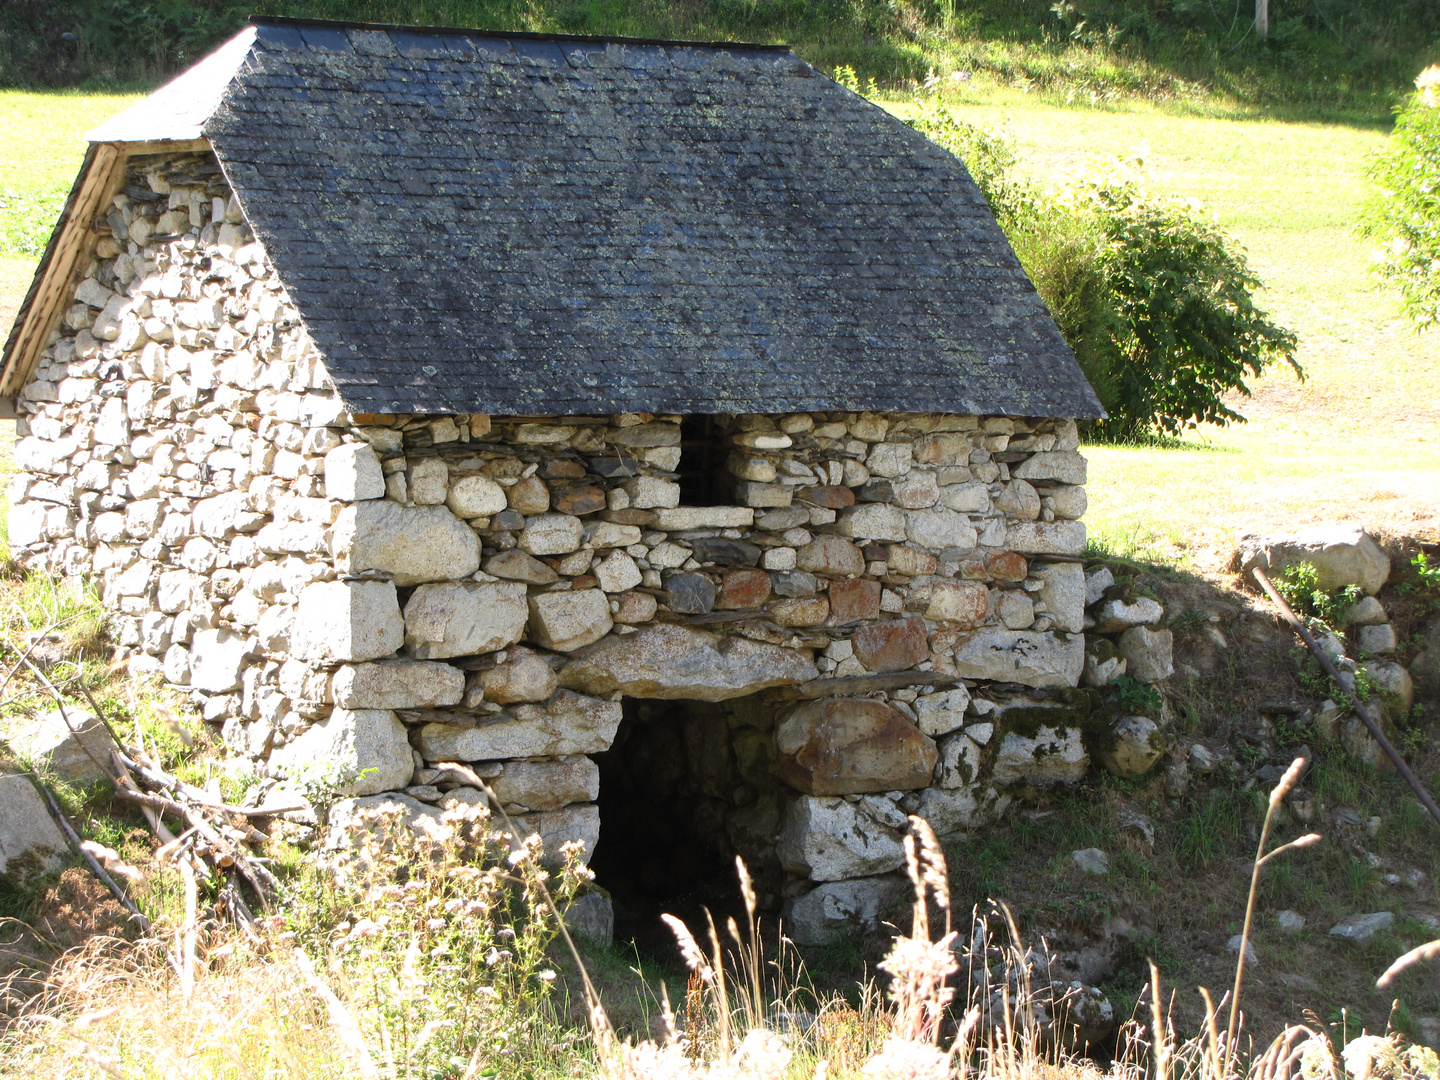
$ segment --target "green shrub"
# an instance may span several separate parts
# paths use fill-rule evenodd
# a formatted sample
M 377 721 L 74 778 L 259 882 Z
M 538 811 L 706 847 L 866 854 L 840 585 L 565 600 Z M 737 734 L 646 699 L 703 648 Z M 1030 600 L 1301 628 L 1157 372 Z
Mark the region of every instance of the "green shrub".
M 1188 204 L 1178 200 L 1148 201 L 1132 183 L 1091 184 L 1088 192 L 1101 228 L 1100 269 L 1114 309 L 1113 352 L 1108 379 L 1096 389 L 1112 395 L 1103 401 L 1111 418 L 1096 425 L 1101 435 L 1128 439 L 1155 429 L 1173 435 L 1203 423 L 1225 424 L 1245 418 L 1225 404 L 1221 395 L 1235 390 L 1248 396 L 1247 375 L 1259 376 L 1270 364 L 1284 360 L 1298 376 L 1303 374 L 1294 357 L 1297 335 L 1273 323 L 1254 303 L 1254 293 L 1262 286 L 1242 255 Z
M 1389 146 L 1374 162 L 1370 175 L 1378 189 L 1367 207 L 1362 229 L 1365 233 L 1382 241 L 1374 268 L 1385 279 L 1399 288 L 1406 313 L 1422 328 L 1440 323 L 1440 65 L 1431 65 L 1416 80 L 1416 90 L 1408 96 L 1398 113 Z
M 1110 178 L 1088 181 L 1054 197 L 1044 196 L 1016 175 L 1016 156 L 1007 141 L 954 118 L 938 101 L 924 98 L 910 125 L 963 159 L 1110 417 L 1094 425 L 1091 435 L 1125 440 L 1157 432 L 1174 435 L 1203 423 L 1223 424 L 1244 420 L 1221 396 L 1230 391 L 1249 395 L 1245 377 L 1260 375 L 1272 362 L 1285 361 L 1298 374 L 1296 334 L 1275 324 L 1253 302 L 1260 284 L 1240 252 L 1185 200 L 1149 200 L 1133 180 Z
M 1302 562 L 1287 568 L 1275 583 L 1277 590 L 1298 615 L 1316 618 L 1336 631 L 1344 627 L 1350 611 L 1364 595 L 1364 591 L 1354 584 L 1328 593 L 1318 588 L 1316 570 L 1312 563 Z

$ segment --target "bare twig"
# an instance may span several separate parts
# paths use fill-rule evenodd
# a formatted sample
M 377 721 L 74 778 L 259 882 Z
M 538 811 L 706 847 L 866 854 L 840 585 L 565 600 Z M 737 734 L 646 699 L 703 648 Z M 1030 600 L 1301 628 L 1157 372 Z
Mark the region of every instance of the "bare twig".
M 1375 740 L 1436 822 L 1440 824 L 1440 808 L 1409 767 L 1402 756 L 1390 742 L 1352 687 L 1346 687 L 1332 661 L 1319 647 L 1315 640 L 1271 582 L 1263 569 L 1252 567 L 1251 573 L 1270 599 L 1279 607 L 1283 616 L 1304 642 L 1326 675 L 1345 690 L 1354 710 Z

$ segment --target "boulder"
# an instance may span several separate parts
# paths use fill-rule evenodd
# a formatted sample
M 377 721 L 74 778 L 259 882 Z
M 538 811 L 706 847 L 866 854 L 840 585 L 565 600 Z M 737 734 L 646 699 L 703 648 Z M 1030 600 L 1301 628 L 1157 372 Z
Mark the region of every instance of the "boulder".
M 1011 466 L 1010 473 L 1014 478 L 1036 481 L 1052 481 L 1070 485 L 1083 485 L 1086 481 L 1086 460 L 1079 452 L 1062 450 L 1036 452 L 1023 462 Z
M 1388 623 L 1388 616 L 1381 602 L 1373 596 L 1364 596 L 1351 607 L 1346 616 L 1345 620 L 1347 627 L 1354 627 L 1378 625 Z
M 462 671 L 448 664 L 418 661 L 395 660 L 342 666 L 331 679 L 331 691 L 335 705 L 347 709 L 409 709 L 443 707 L 458 704 L 463 696 L 465 679 Z
M 1127 671 L 1127 659 L 1119 653 L 1112 639 L 1096 636 L 1086 638 L 1083 678 L 1084 686 L 1101 687 L 1108 685 Z
M 1270 535 L 1248 534 L 1242 537 L 1239 547 L 1240 568 L 1247 571 L 1256 565 L 1273 577 L 1281 576 L 1290 567 L 1307 562 L 1316 568 L 1316 588 L 1329 593 L 1356 584 L 1372 597 L 1385 584 L 1390 572 L 1390 558 L 1372 536 L 1356 525 L 1327 525 L 1307 529 L 1292 535 Z
M 777 853 L 785 871 L 821 882 L 834 881 L 883 874 L 901 867 L 905 859 L 899 828 L 876 819 L 868 802 L 850 802 L 842 798 L 805 795 L 799 798 L 788 808 L 777 841 Z
M 614 932 L 614 906 L 610 897 L 599 891 L 592 891 L 579 895 L 564 911 L 564 922 L 572 936 L 602 946 L 612 945 Z
M 764 570 L 750 569 L 733 569 L 724 573 L 714 607 L 718 610 L 745 610 L 760 607 L 768 600 L 771 592 L 770 576 Z
M 269 765 L 280 776 L 325 784 L 341 795 L 362 796 L 402 788 L 409 783 L 414 771 L 414 761 L 405 727 L 392 711 L 379 709 L 355 710 L 336 708 L 325 722 L 313 726 L 270 756 Z
M 1061 562 L 1057 563 L 1037 563 L 1030 569 L 1033 576 L 1041 582 L 1042 586 L 1035 596 L 1045 604 L 1047 612 L 1054 621 L 1056 628 L 1064 632 L 1079 633 L 1084 629 L 1086 582 L 1083 567 L 1078 563 Z
M 332 529 L 331 550 L 337 572 L 355 574 L 374 569 L 388 574 L 395 585 L 402 586 L 470 577 L 480 566 L 480 544 L 476 532 L 444 506 L 404 507 L 388 499 L 374 499 L 343 507 Z
M 1398 643 L 1394 629 L 1388 622 L 1377 625 L 1362 625 L 1351 630 L 1350 635 L 1359 653 L 1363 655 L 1381 655 L 1394 653 Z
M 63 714 L 58 710 L 48 712 L 28 722 L 21 722 L 7 740 L 13 753 L 45 772 L 49 772 L 69 782 L 87 784 L 106 779 L 110 765 L 110 754 L 114 744 L 105 726 L 93 713 L 68 707 Z
M 1427 697 L 1440 698 L 1440 617 L 1432 620 L 1422 640 L 1421 646 L 1410 664 L 1408 671 L 1412 679 L 1414 688 Z
M 828 592 L 830 607 L 830 622 L 836 625 L 878 618 L 883 590 L 879 582 L 861 578 L 848 578 L 831 582 Z
M 599 839 L 600 817 L 598 806 L 592 804 L 578 804 L 551 811 L 546 811 L 513 816 L 511 820 L 520 839 L 537 834 L 542 844 L 544 864 L 553 868 L 561 863 L 561 847 L 566 844 L 579 843 L 582 848 L 580 863 L 587 864 Z
M 947 734 L 964 726 L 966 711 L 970 702 L 969 690 L 962 685 L 952 690 L 937 692 L 919 697 L 914 704 L 919 728 L 924 734 L 935 737 Z
M 917 547 L 939 550 L 950 548 L 973 548 L 979 537 L 967 514 L 946 509 L 914 510 L 907 515 L 906 538 Z
M 641 584 L 642 575 L 634 559 L 624 551 L 616 549 L 596 563 L 591 572 L 595 576 L 602 591 L 606 593 L 617 593 L 624 592 Z M 764 582 L 768 593 L 768 576 Z
M 1132 715 L 1121 717 L 1113 726 L 1109 743 L 1097 753 L 1098 761 L 1114 775 L 1130 778 L 1146 775 L 1155 765 L 1165 751 L 1165 740 L 1154 721 L 1144 716 Z
M 553 668 L 542 656 L 528 649 L 517 647 L 510 650 L 506 661 L 482 673 L 479 679 L 485 700 L 505 705 L 514 703 L 544 701 L 550 698 L 559 684 Z
M 1132 600 L 1117 598 L 1103 602 L 1094 613 L 1094 631 L 1103 634 L 1119 633 L 1133 626 L 1148 626 L 1159 622 L 1164 617 L 1164 609 L 1158 602 L 1147 597 L 1138 597 Z
M 809 702 L 791 711 L 778 723 L 775 736 L 781 774 L 786 782 L 810 795 L 835 795 L 917 789 L 928 786 L 938 758 L 935 743 L 886 703 L 863 698 L 828 698 Z
M 467 476 L 454 480 L 450 485 L 444 501 L 447 507 L 458 517 L 466 519 L 496 515 L 507 508 L 507 499 L 505 490 L 493 480 L 482 476 Z
M 672 611 L 683 614 L 706 614 L 713 610 L 716 598 L 715 584 L 708 575 L 690 572 L 672 575 L 665 582 L 667 604 Z
M 898 508 L 882 503 L 871 503 L 848 507 L 841 511 L 836 528 L 842 536 L 858 539 L 900 541 L 906 541 L 906 512 Z
M 527 553 L 516 548 L 497 554 L 486 561 L 484 565 L 485 572 L 493 576 L 540 586 L 552 584 L 559 580 L 558 572 Z
M 346 443 L 328 452 L 324 459 L 324 473 L 325 493 L 328 498 L 348 502 L 383 498 L 385 494 L 385 482 L 380 460 L 368 443 Z
M 782 600 L 773 602 L 766 608 L 772 620 L 778 625 L 784 627 L 807 627 L 823 625 L 828 619 L 831 611 L 828 598 L 820 596 Z
M 583 539 L 583 524 L 577 516 L 564 514 L 541 514 L 527 520 L 518 538 L 519 547 L 524 551 L 535 556 L 566 554 L 580 549 Z
M 1334 926 L 1328 931 L 1328 935 L 1354 942 L 1363 942 L 1380 932 L 1392 930 L 1395 923 L 1395 915 L 1387 910 L 1353 916 L 1345 921 Z
M 956 673 L 964 678 L 1014 682 L 1033 687 L 1060 688 L 1077 686 L 1084 664 L 1084 639 L 1079 635 L 1066 635 L 1044 632 L 986 629 L 962 637 L 955 652 Z
M 1111 866 L 1108 854 L 1101 849 L 1095 848 L 1072 851 L 1071 857 L 1074 864 L 1082 873 L 1099 876 L 1107 875 Z
M 1117 643 L 1117 649 L 1125 659 L 1128 676 L 1144 683 L 1155 683 L 1173 675 L 1173 633 L 1169 630 L 1152 630 L 1143 626 L 1132 626 L 1121 635 Z
M 1104 592 L 1114 584 L 1113 574 L 1108 567 L 1101 566 L 1086 573 L 1085 578 L 1085 606 L 1089 607 L 1097 603 L 1103 598 Z
M 560 672 L 560 685 L 598 695 L 623 694 L 636 697 L 721 701 L 772 687 L 806 682 L 819 676 L 807 653 L 735 637 L 722 638 L 702 630 L 670 624 L 657 624 L 630 634 L 608 638 L 591 649 L 585 657 L 571 661 Z
M 1079 726 L 1041 725 L 1029 736 L 1014 732 L 1005 733 L 996 754 L 991 778 L 996 785 L 1003 786 L 1025 783 L 1038 787 L 1078 783 L 1084 776 L 1089 763 Z
M 915 813 L 926 820 L 940 838 L 949 838 L 996 821 L 1009 804 L 1009 796 L 1000 796 L 994 787 L 977 785 L 969 788 L 955 789 L 928 788 L 921 794 L 920 803 Z
M 543 647 L 560 652 L 571 652 L 598 641 L 610 632 L 613 626 L 607 594 L 598 588 L 536 594 L 529 599 L 530 623 L 530 639 Z
M 521 807 L 521 812 L 555 810 L 574 803 L 592 802 L 599 796 L 600 770 L 590 758 L 583 755 L 573 755 L 550 761 L 513 761 L 505 763 L 500 775 L 487 781 L 499 803 L 512 813 L 516 812 L 512 807 Z
M 252 649 L 252 640 L 227 629 L 213 629 L 198 632 L 194 635 L 190 650 L 190 676 L 189 685 L 196 689 L 214 693 L 222 693 L 239 689 L 242 675 Z
M 832 944 L 877 930 L 884 915 L 892 905 L 909 891 L 906 881 L 898 876 L 886 876 L 822 883 L 804 895 L 787 900 L 782 910 L 782 922 L 784 935 L 799 945 L 812 946 Z
M 1406 668 L 1395 662 L 1383 659 L 1371 659 L 1359 664 L 1360 668 L 1369 674 L 1380 692 L 1387 714 L 1397 720 L 1407 716 L 1414 702 L 1415 691 L 1413 681 Z
M 935 622 L 948 622 L 963 628 L 980 626 L 990 614 L 990 591 L 985 585 L 977 582 L 960 582 L 939 580 L 934 583 L 924 617 Z
M 747 528 L 754 524 L 755 512 L 753 508 L 745 507 L 713 506 L 709 507 L 689 507 L 659 508 L 655 510 L 654 526 L 657 530 L 669 532 L 683 532 L 693 530 L 716 528 Z
M 1027 555 L 1038 554 L 1080 556 L 1084 553 L 1086 536 L 1083 522 L 1060 520 L 1053 522 L 1025 521 L 1008 523 L 1004 544 L 1007 549 Z
M 969 788 L 978 778 L 982 752 L 981 747 L 964 733 L 956 733 L 942 740 L 939 747 L 939 759 L 935 783 L 945 789 Z
M 445 582 L 418 586 L 404 608 L 405 643 L 409 652 L 419 660 L 477 655 L 501 649 L 519 640 L 524 632 L 528 616 L 525 585 L 518 583 Z
M 311 583 L 300 591 L 292 637 L 294 653 L 302 659 L 321 661 L 368 661 L 392 655 L 405 643 L 405 625 L 400 611 L 395 584 L 390 582 L 372 581 L 334 581 Z
M 806 572 L 846 576 L 857 576 L 864 573 L 865 559 L 859 547 L 843 537 L 830 534 L 823 534 L 799 548 L 796 554 L 796 568 Z
M 886 672 L 903 670 L 913 667 L 930 656 L 926 621 L 922 618 L 912 618 L 878 621 L 861 626 L 851 638 L 855 656 L 872 672 Z
M 597 700 L 562 689 L 547 704 L 521 704 L 471 724 L 434 722 L 421 727 L 416 742 L 423 756 L 430 761 L 474 761 L 561 756 L 604 752 L 612 743 L 623 713 L 619 702 Z
M 0 773 L 0 875 L 7 875 L 14 879 L 30 872 L 41 873 L 53 872 L 62 866 L 70 852 L 66 837 L 52 818 L 41 796 L 27 776 Z
M 396 792 L 337 800 L 331 804 L 327 814 L 325 849 L 336 850 L 358 848 L 363 832 L 372 826 L 361 819 L 365 814 L 399 810 L 402 823 L 413 828 L 420 818 L 428 818 L 437 823 L 441 812 L 440 808 L 422 803 L 410 796 Z

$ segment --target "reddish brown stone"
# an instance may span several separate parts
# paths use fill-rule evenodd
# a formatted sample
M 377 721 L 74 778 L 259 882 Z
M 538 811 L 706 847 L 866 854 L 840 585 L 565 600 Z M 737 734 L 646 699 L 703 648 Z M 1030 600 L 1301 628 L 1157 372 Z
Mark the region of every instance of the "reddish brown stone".
M 924 788 L 930 784 L 938 755 L 934 742 L 886 703 L 862 698 L 832 698 L 806 703 L 790 713 L 777 725 L 776 740 L 782 778 L 794 787 L 811 795 L 839 795 Z
M 604 516 L 605 520 L 618 524 L 644 527 L 652 525 L 654 521 L 654 515 L 652 511 L 641 509 L 609 510 Z
M 829 616 L 830 608 L 828 599 L 823 596 L 781 600 L 771 604 L 768 609 L 771 617 L 778 625 L 785 627 L 807 627 L 822 625 Z
M 615 623 L 633 624 L 647 622 L 655 617 L 658 605 L 655 597 L 647 593 L 637 592 L 624 592 L 612 598 L 617 602 L 618 609 L 613 616 Z
M 769 574 L 762 570 L 741 569 L 728 571 L 723 575 L 720 591 L 714 608 L 721 610 L 751 609 L 761 606 L 770 597 L 771 587 Z
M 598 585 L 598 580 L 594 575 L 588 574 L 583 574 L 572 579 L 572 589 L 576 590 L 593 588 Z
M 585 475 L 585 466 L 577 461 L 561 458 L 552 458 L 546 460 L 538 472 L 546 479 L 583 479 Z
M 913 667 L 930 656 L 926 622 L 923 618 L 912 617 L 904 619 L 888 620 L 868 624 L 857 630 L 852 639 L 855 655 L 866 668 L 875 672 L 898 671 Z
M 845 538 L 836 535 L 826 534 L 817 537 L 810 543 L 800 548 L 797 553 L 796 568 L 800 570 L 815 573 L 858 575 L 864 572 L 865 560 L 860 548 Z
M 934 555 L 919 551 L 907 545 L 893 544 L 886 548 L 884 558 L 890 573 L 911 576 L 935 574 L 937 567 L 937 559 Z
M 978 581 L 985 581 L 990 579 L 990 575 L 983 561 L 974 559 L 961 560 L 958 565 L 957 576 L 963 580 Z
M 1024 557 L 1014 552 L 1002 551 L 987 557 L 986 567 L 991 577 L 999 581 L 1019 582 L 1026 579 L 1028 572 L 1028 563 Z
M 838 485 L 804 486 L 797 491 L 796 497 L 800 502 L 823 508 L 839 509 L 854 505 L 856 500 L 854 493 L 850 488 Z
M 839 624 L 864 619 L 874 619 L 879 617 L 882 588 L 878 581 L 857 578 L 832 581 L 829 588 L 829 595 L 832 623 Z
M 589 514 L 606 508 L 606 492 L 598 486 L 571 486 L 573 487 L 557 488 L 552 494 L 552 504 L 555 510 L 559 512 L 579 516 Z

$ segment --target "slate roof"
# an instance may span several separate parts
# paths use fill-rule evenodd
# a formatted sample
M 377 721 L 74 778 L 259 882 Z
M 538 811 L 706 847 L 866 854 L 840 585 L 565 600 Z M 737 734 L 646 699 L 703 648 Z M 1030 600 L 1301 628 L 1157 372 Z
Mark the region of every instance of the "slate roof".
M 414 29 L 257 19 L 249 50 L 203 129 L 352 411 L 375 413 L 593 414 L 626 411 L 697 413 L 860 409 L 1092 418 L 1103 414 L 1096 398 L 961 162 L 882 110 L 826 78 L 783 48 Z

